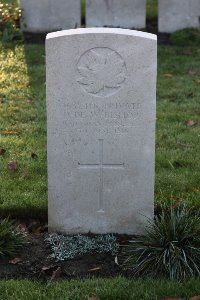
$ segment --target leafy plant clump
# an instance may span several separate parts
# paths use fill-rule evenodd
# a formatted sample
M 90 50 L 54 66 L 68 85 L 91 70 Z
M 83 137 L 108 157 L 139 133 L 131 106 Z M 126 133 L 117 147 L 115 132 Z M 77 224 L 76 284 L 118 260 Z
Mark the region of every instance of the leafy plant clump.
M 8 218 L 0 221 L 0 257 L 7 256 L 12 256 L 16 254 L 19 248 L 23 246 L 25 243 L 24 234 L 21 233 L 18 229 L 13 223 L 14 222 L 10 221 Z
M 22 38 L 22 34 L 19 28 L 19 22 L 21 15 L 21 10 L 16 5 L 5 3 L 0 2 L 0 35 L 3 41 L 8 42 L 10 42 L 17 39 L 21 39 Z
M 190 277 L 200 275 L 200 217 L 199 212 L 189 209 L 185 206 L 181 206 L 177 208 L 171 208 L 169 212 L 163 209 L 159 216 L 155 217 L 154 221 L 148 221 L 148 224 L 146 228 L 146 235 L 144 236 L 134 238 L 131 240 L 129 245 L 125 246 L 122 252 L 123 264 L 124 268 L 131 269 L 134 275 L 142 275 L 154 277 L 163 276 L 173 279 L 180 280 Z
M 112 253 L 110 254 L 115 255 L 118 253 L 119 245 L 115 236 L 111 234 L 97 235 L 92 237 L 79 234 L 72 236 L 65 236 L 60 234 L 52 233 L 45 239 L 50 244 L 53 254 L 50 256 L 57 260 L 61 260 L 70 259 L 74 258 L 74 257 L 86 254 L 99 253 Z

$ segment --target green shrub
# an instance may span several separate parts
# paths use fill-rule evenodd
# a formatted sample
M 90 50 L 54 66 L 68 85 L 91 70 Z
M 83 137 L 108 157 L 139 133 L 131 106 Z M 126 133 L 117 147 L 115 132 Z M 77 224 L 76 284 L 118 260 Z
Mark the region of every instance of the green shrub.
M 161 214 L 155 217 L 154 221 L 148 221 L 148 224 L 146 228 L 146 235 L 144 236 L 133 238 L 127 246 L 126 245 L 122 251 L 123 263 L 124 268 L 131 269 L 133 275 L 144 275 L 153 277 L 164 276 L 173 279 L 181 280 L 193 276 L 200 275 L 200 218 L 199 213 L 184 206 L 176 208 L 172 208 L 166 212 L 163 208 Z
M 16 39 L 20 39 L 22 38 L 22 34 L 19 28 L 19 22 L 21 14 L 19 7 L 16 7 L 16 5 L 5 3 L 0 2 L 0 34 L 3 41 L 10 42 Z
M 11 222 L 8 218 L 0 221 L 0 257 L 7 256 L 12 256 L 16 254 L 18 249 L 25 244 L 25 242 L 24 235 L 20 232 L 16 226 L 15 227 L 12 221 Z

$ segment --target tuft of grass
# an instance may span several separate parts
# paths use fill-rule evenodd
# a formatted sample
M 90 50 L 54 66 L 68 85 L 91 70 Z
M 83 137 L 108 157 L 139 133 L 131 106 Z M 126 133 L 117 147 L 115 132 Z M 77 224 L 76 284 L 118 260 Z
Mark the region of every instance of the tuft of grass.
M 20 247 L 22 247 L 25 243 L 24 235 L 23 235 L 13 223 L 13 222 L 7 218 L 0 221 L 0 257 L 8 256 L 12 256 L 16 254 Z
M 171 207 L 170 211 L 162 210 L 161 214 L 155 217 L 153 221 L 149 220 L 146 229 L 146 236 L 136 237 L 131 240 L 129 245 L 125 246 L 123 250 L 124 261 L 123 264 L 125 268 L 131 269 L 134 275 L 145 275 L 153 277 L 166 276 L 172 280 L 182 280 L 191 277 L 200 275 L 200 214 L 191 209 L 189 209 L 185 206 L 181 206 L 176 208 Z

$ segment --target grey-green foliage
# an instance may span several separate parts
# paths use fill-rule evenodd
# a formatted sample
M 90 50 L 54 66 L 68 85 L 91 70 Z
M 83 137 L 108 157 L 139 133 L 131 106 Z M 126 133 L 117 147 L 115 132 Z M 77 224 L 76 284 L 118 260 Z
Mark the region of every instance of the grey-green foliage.
M 51 245 L 52 253 L 51 257 L 55 258 L 56 260 L 60 260 L 71 259 L 77 256 L 86 254 L 97 253 L 109 253 L 113 255 L 117 255 L 119 247 L 116 237 L 112 234 L 99 235 L 89 236 L 79 234 L 72 236 L 65 236 L 60 234 L 52 233 L 45 239 Z
M 131 269 L 134 275 L 161 276 L 165 276 L 171 279 L 181 280 L 191 276 L 200 276 L 200 217 L 199 212 L 189 209 L 185 206 L 181 206 L 177 208 L 172 208 L 169 210 L 162 210 L 161 214 L 155 217 L 154 221 L 150 221 L 146 229 L 146 235 L 141 237 L 133 238 L 128 246 L 123 249 L 124 267 Z

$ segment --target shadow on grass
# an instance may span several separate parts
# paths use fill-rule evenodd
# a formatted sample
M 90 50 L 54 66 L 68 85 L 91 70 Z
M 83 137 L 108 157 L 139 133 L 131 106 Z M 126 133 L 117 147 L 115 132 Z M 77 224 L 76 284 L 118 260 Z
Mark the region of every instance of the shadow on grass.
M 3 87 L 4 95 L 1 93 L 4 97 L 2 108 L 0 131 L 8 130 L 8 128 L 17 128 L 18 134 L 14 135 L 1 135 L 1 146 L 7 150 L 1 160 L 0 211 L 1 218 L 7 216 L 21 218 L 40 218 L 47 221 L 47 177 L 46 114 L 45 71 L 45 56 L 44 45 L 27 44 L 19 41 L 7 44 L 2 44 L 2 52 L 5 52 L 6 61 L 1 63 L 5 64 L 5 83 Z M 8 165 L 8 161 L 16 160 L 18 164 L 17 170 L 9 170 Z M 17 110 L 10 113 L 10 107 Z

